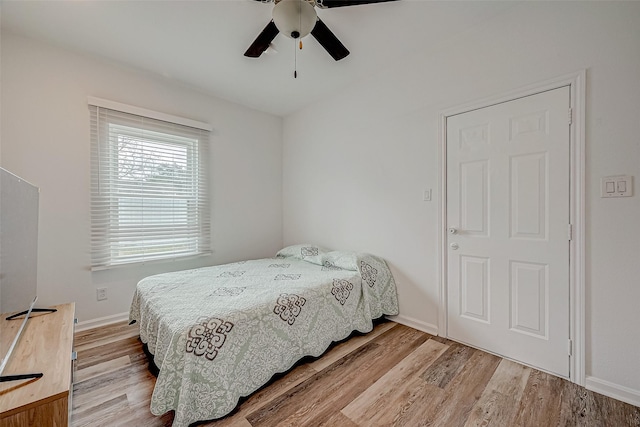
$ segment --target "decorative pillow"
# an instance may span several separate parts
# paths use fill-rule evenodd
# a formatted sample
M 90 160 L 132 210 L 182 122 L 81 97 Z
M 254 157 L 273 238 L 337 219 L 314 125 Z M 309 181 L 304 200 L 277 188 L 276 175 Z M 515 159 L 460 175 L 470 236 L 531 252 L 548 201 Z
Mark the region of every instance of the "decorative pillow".
M 275 256 L 281 258 L 291 257 L 299 259 L 317 264 L 322 265 L 322 256 L 330 251 L 317 245 L 309 244 L 300 244 L 286 247 L 280 250 Z
M 322 265 L 327 268 L 346 270 L 354 271 L 358 271 L 358 255 L 356 252 L 346 251 L 331 251 L 323 254 L 322 259 Z

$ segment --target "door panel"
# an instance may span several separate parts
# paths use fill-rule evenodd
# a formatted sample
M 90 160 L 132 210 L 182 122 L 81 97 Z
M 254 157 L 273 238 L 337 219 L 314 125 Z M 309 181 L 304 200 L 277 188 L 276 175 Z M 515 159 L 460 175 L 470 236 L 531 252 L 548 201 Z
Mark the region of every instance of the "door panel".
M 460 285 L 460 310 L 461 316 L 474 320 L 481 321 L 487 323 L 489 320 L 488 313 L 489 315 L 489 288 L 488 279 L 489 261 L 487 258 L 467 256 L 460 256 L 460 263 L 461 276 Z
M 569 221 L 569 125 L 567 113 L 571 102 L 568 86 L 446 118 L 447 120 L 447 218 L 448 236 L 447 333 L 450 338 L 499 354 L 565 377 L 569 377 L 569 358 L 567 348 L 569 336 L 569 242 L 567 232 Z
M 511 261 L 511 268 L 510 287 L 511 299 L 510 326 L 511 330 L 547 339 L 548 335 L 547 327 L 548 323 L 548 265 L 522 262 Z
M 460 218 L 458 222 L 468 235 L 484 236 L 488 236 L 488 172 L 489 168 L 488 161 L 484 160 L 469 162 L 460 164 L 460 178 L 459 183 L 460 187 L 459 191 L 460 197 Z
M 534 153 L 511 157 L 510 178 L 511 187 L 510 198 L 510 212 L 511 238 L 540 239 L 546 239 L 547 221 L 547 178 L 548 174 L 547 163 L 547 153 Z

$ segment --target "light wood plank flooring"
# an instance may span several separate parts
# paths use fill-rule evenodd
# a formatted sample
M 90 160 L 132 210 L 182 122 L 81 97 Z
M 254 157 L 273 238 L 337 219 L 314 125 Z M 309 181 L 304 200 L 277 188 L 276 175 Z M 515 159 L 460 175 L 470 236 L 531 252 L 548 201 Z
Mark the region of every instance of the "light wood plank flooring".
M 199 424 L 203 426 L 342 426 L 346 427 L 399 426 L 640 426 L 640 408 L 597 394 L 564 380 L 457 343 L 390 322 L 378 323 L 371 334 L 358 335 L 334 345 L 320 358 L 306 360 L 241 402 L 234 412 L 223 419 Z M 149 370 L 136 327 L 122 324 L 76 333 L 78 357 L 74 388 L 72 426 L 170 426 L 173 418 L 171 412 L 158 418 L 148 411 L 155 378 Z

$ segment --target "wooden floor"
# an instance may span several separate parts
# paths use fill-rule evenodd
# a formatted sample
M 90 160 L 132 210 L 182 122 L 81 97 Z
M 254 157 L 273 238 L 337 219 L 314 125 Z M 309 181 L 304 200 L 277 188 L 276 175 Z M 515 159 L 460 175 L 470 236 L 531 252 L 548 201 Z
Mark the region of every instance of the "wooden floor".
M 371 334 L 357 336 L 333 346 L 320 358 L 306 361 L 244 400 L 232 414 L 221 420 L 199 424 L 203 426 L 361 426 L 597 426 L 640 426 L 640 408 L 589 391 L 564 380 L 445 339 L 438 338 L 392 322 L 385 322 L 377 325 Z M 170 426 L 173 418 L 171 412 L 157 418 L 148 411 L 155 378 L 150 372 L 136 328 L 122 324 L 76 333 L 77 366 L 74 388 L 72 426 Z

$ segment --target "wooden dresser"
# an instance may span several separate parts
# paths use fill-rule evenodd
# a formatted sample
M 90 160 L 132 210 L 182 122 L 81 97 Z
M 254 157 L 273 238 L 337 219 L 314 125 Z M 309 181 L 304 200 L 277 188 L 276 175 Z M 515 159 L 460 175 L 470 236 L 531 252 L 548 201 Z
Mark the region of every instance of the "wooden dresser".
M 55 306 L 57 312 L 47 314 L 35 313 L 29 320 L 9 362 L 2 375 L 20 374 L 40 372 L 44 374 L 42 378 L 0 383 L 0 427 L 25 427 L 29 426 L 48 427 L 67 427 L 69 423 L 69 413 L 72 390 L 72 368 L 73 340 L 75 316 L 75 307 L 74 303 Z M 1 355 L 5 354 L 22 321 L 18 320 L 7 321 L 4 314 L 0 322 L 0 345 Z

